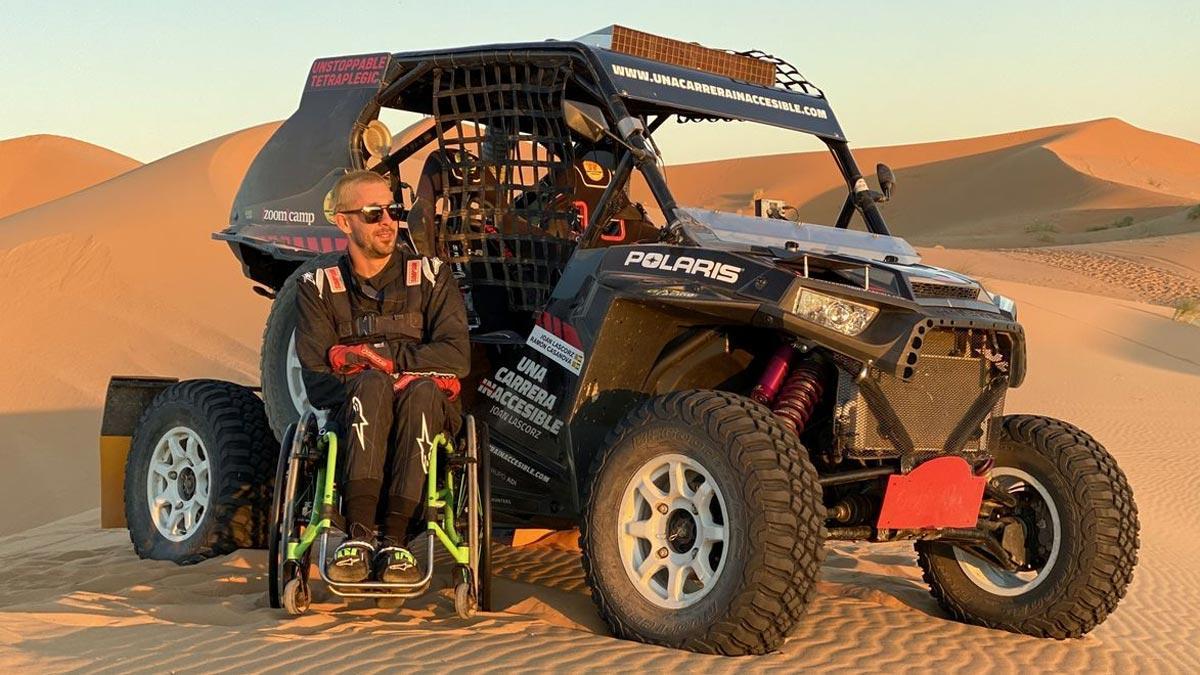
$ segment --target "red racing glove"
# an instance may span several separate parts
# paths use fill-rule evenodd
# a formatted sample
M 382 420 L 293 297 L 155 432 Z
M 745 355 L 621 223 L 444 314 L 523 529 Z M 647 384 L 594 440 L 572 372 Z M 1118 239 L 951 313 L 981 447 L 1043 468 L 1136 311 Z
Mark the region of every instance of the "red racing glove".
M 424 378 L 432 380 L 435 384 L 447 397 L 450 402 L 456 400 L 461 390 L 461 384 L 458 378 L 452 375 L 436 373 L 404 372 L 399 375 L 393 387 L 394 393 L 398 393 L 414 381 Z
M 392 360 L 381 355 L 368 345 L 363 344 L 349 346 L 345 345 L 335 345 L 328 351 L 328 356 L 333 372 L 340 375 L 349 375 L 356 374 L 368 368 L 372 368 L 390 375 L 394 373 L 395 366 Z

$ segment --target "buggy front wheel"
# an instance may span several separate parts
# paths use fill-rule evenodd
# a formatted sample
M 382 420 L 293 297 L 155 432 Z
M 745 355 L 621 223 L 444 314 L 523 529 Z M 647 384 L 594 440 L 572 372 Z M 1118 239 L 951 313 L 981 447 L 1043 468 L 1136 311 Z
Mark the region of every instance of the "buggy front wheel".
M 1012 415 L 1002 418 L 994 465 L 987 476 L 995 488 L 1005 491 L 1016 504 L 1008 512 L 1022 534 L 1016 541 L 1024 544 L 1023 563 L 1018 569 L 1010 572 L 975 554 L 942 542 L 919 542 L 917 558 L 934 597 L 951 616 L 965 622 L 1034 636 L 1060 639 L 1080 637 L 1102 622 L 1124 596 L 1137 560 L 1139 522 L 1129 483 L 1111 455 L 1092 436 L 1064 422 L 1040 416 Z

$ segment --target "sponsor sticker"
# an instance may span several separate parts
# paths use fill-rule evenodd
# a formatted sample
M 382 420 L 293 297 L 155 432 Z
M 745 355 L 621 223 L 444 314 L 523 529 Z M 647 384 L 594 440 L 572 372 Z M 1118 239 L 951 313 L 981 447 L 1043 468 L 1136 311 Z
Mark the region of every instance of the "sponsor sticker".
M 576 375 L 580 374 L 584 360 L 583 351 L 546 330 L 540 326 L 535 326 L 526 343 L 529 347 L 551 359 Z
M 374 54 L 358 56 L 321 59 L 314 61 L 309 73 L 306 90 L 347 87 L 374 86 L 378 84 L 390 58 L 389 54 Z
M 419 285 L 421 278 L 422 271 L 421 270 L 422 265 L 420 259 L 415 259 L 407 261 L 406 276 L 406 286 L 412 286 Z
M 540 439 L 545 432 L 556 436 L 565 422 L 552 414 L 558 402 L 558 397 L 544 389 L 544 380 L 548 369 L 527 357 L 522 357 L 514 370 L 503 366 L 490 378 L 482 378 L 477 391 L 492 401 L 489 414 L 536 440 Z
M 262 220 L 266 221 L 290 223 L 302 223 L 306 225 L 312 225 L 316 219 L 316 215 L 312 212 L 274 209 L 263 209 L 262 216 Z
M 333 292 L 338 293 L 344 292 L 346 288 L 338 266 L 328 268 L 324 268 L 324 277 L 328 280 L 330 288 Z
M 680 256 L 664 253 L 635 250 L 629 252 L 624 262 L 624 266 L 638 265 L 648 269 L 693 274 L 732 284 L 737 283 L 744 268 L 700 257 Z

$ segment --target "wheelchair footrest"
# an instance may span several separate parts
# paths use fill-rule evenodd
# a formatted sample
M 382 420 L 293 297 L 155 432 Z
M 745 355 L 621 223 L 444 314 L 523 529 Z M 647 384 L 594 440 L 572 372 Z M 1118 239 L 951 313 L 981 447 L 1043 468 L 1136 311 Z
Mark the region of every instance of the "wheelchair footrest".
M 427 536 L 427 553 L 423 578 L 414 584 L 375 582 L 347 583 L 334 582 L 327 576 L 328 544 L 328 530 L 321 533 L 317 564 L 320 576 L 332 593 L 341 597 L 353 598 L 388 597 L 415 597 L 424 593 L 430 585 L 434 562 L 434 536 L 431 531 Z

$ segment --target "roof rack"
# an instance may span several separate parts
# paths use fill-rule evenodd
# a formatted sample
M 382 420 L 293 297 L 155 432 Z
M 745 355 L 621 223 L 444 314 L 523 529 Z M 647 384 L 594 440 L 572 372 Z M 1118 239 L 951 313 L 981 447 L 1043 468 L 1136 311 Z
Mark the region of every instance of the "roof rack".
M 756 49 L 745 51 L 724 50 L 730 53 L 753 58 L 770 63 L 774 65 L 776 86 L 786 90 L 793 91 L 820 98 L 825 98 L 823 91 L 807 79 L 791 64 L 783 59 Z
M 793 65 L 783 59 L 756 49 L 742 51 L 726 50 L 720 50 L 733 55 L 752 58 L 772 64 L 774 68 L 775 80 L 775 87 L 786 90 L 800 93 L 819 98 L 825 98 L 824 92 L 814 84 L 806 79 Z M 709 122 L 730 121 L 725 118 L 701 116 L 688 116 L 676 114 L 676 123 Z

